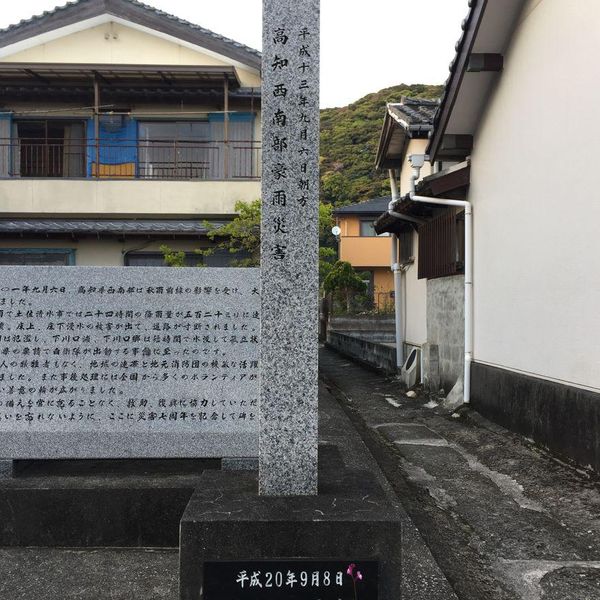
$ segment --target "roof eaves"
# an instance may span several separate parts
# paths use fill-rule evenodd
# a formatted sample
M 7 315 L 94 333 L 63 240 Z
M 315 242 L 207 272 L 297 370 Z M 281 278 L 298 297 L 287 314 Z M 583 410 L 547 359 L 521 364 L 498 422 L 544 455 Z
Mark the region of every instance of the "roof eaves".
M 63 5 L 0 30 L 0 47 L 5 47 L 34 36 L 104 14 L 110 14 L 116 17 L 127 19 L 174 36 L 216 52 L 260 70 L 261 66 L 261 55 L 259 51 L 185 20 L 135 0 L 76 0 Z
M 85 219 L 64 220 L 44 219 L 0 219 L 0 232 L 7 234 L 88 234 L 98 235 L 102 234 L 109 235 L 131 234 L 138 235 L 191 235 L 195 236 L 206 234 L 207 230 L 204 224 L 192 221 L 154 220 L 127 220 L 117 219 L 107 220 Z M 214 221 L 214 225 L 218 226 L 223 223 Z
M 371 199 L 367 201 L 341 207 L 333 210 L 334 215 L 350 215 L 354 214 L 367 215 L 374 215 L 378 214 L 387 207 L 392 198 L 389 196 L 385 196 Z
M 403 105 L 397 104 L 393 104 L 387 103 L 387 114 L 402 127 L 407 130 L 410 128 L 410 124 L 405 120 L 400 117 L 395 111 L 394 108 L 400 112 L 400 107 Z
M 469 56 L 471 52 L 484 15 L 488 0 L 469 0 L 470 11 L 461 24 L 463 32 L 456 45 L 456 54 L 450 65 L 450 75 L 446 81 L 444 91 L 440 100 L 440 104 L 434 118 L 431 140 L 426 151 L 432 160 L 435 158 L 458 94 L 465 72 Z
M 379 170 L 385 168 L 384 164 L 386 160 L 386 155 L 388 148 L 394 129 L 394 121 L 388 110 L 386 111 L 378 145 L 377 150 L 375 164 L 375 168 Z

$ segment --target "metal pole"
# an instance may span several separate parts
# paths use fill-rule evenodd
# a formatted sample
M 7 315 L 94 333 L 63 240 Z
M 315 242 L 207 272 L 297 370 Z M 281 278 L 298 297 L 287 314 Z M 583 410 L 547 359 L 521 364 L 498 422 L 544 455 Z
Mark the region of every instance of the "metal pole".
M 229 178 L 229 104 L 229 85 L 227 77 L 225 77 L 224 82 L 224 125 L 223 129 L 224 145 L 224 180 Z
M 411 201 L 465 208 L 465 257 L 464 302 L 464 364 L 463 387 L 463 403 L 470 404 L 470 390 L 471 368 L 473 357 L 473 214 L 472 203 L 468 201 L 421 196 L 416 194 L 416 181 L 419 177 L 420 169 L 424 161 L 423 155 L 412 155 L 408 158 L 413 168 L 413 174 L 411 178 L 411 191 L 409 195 Z
M 95 149 L 96 178 L 99 178 L 100 174 L 100 157 L 99 134 L 99 114 L 100 98 L 99 83 L 96 76 L 94 79 L 94 127 Z
M 391 238 L 391 269 L 393 273 L 394 287 L 395 313 L 396 362 L 397 369 L 400 369 L 404 363 L 404 348 L 402 298 L 402 272 L 399 262 L 399 237 L 394 233 Z M 392 197 L 390 204 L 390 210 L 393 205 L 400 197 L 400 192 L 398 188 L 394 171 L 390 168 L 389 173 L 390 185 Z

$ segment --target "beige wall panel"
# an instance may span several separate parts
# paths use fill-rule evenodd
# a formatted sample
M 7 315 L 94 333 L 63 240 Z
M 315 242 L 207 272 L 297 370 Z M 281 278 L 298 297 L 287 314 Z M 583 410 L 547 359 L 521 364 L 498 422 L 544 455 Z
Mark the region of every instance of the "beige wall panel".
M 124 64 L 169 64 L 176 65 L 185 64 L 222 65 L 227 64 L 212 56 L 185 48 L 180 45 L 117 23 L 107 23 L 48 42 L 1 59 L 2 61 L 21 62 L 70 62 Z M 110 39 L 104 39 L 107 34 Z
M 598 264 L 600 253 L 600 203 L 597 199 L 597 169 L 590 163 L 592 147 L 600 136 L 600 120 L 593 118 L 600 104 L 600 80 L 590 72 L 590 58 L 600 54 L 600 3 L 596 0 L 569 2 L 547 0 L 529 5 L 530 11 L 517 32 L 498 86 L 474 143 L 470 197 L 474 205 L 474 301 L 474 360 L 596 390 L 600 390 L 600 280 Z
M 32 212 L 34 208 L 33 180 L 0 180 L 0 212 L 9 212 L 14 209 L 25 212 Z
M 228 214 L 233 212 L 236 201 L 251 201 L 260 198 L 260 181 L 229 182 L 225 181 L 188 182 L 152 181 L 108 181 L 47 179 L 43 180 L 0 180 L 0 214 L 23 215 L 30 214 L 68 216 L 77 214 L 86 215 L 145 215 Z

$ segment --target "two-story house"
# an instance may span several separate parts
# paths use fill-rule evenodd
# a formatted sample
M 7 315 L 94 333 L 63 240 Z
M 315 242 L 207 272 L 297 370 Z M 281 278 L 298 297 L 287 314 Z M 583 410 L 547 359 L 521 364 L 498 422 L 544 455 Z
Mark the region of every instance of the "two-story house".
M 360 273 L 364 276 L 368 295 L 372 301 L 375 308 L 383 311 L 392 309 L 394 304 L 394 290 L 393 279 L 390 267 L 390 244 L 388 234 L 378 235 L 374 229 L 374 221 L 389 204 L 391 197 L 382 197 L 359 203 L 336 208 L 332 213 L 340 230 L 338 241 L 338 255 L 340 260 L 348 262 Z
M 439 347 L 439 361 L 460 367 L 453 374 L 463 389 L 460 400 L 470 404 L 480 413 L 581 465 L 600 470 L 600 278 L 598 272 L 600 206 L 594 194 L 597 182 L 592 155 L 600 126 L 596 116 L 600 87 L 590 72 L 589 59 L 600 51 L 598 28 L 600 6 L 597 1 L 559 2 L 552 0 L 472 0 L 426 150 L 412 159 L 415 175 L 425 163 L 436 165 L 449 160 L 461 162 L 423 178 L 413 189 L 412 184 L 392 206 L 400 221 L 417 216 L 426 222 L 419 227 L 419 270 L 427 282 L 427 318 L 428 342 Z M 395 226 L 385 213 L 376 226 L 380 231 L 393 231 Z
M 260 118 L 260 52 L 134 0 L 80 0 L 2 30 L 0 39 L 0 264 L 162 265 L 161 243 L 186 252 L 188 265 L 202 260 L 193 250 L 210 244 L 205 235 L 207 220 L 217 224 L 233 218 L 235 202 L 260 198 L 261 141 Z M 231 257 L 217 253 L 206 259 L 209 265 L 226 265 Z

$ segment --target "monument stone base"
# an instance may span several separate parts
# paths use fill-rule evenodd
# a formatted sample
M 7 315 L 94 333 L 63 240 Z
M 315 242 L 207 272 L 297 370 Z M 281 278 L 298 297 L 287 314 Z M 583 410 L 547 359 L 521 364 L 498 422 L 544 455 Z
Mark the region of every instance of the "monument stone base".
M 99 460 L 11 461 L 14 476 L 0 480 L 0 547 L 138 548 L 159 547 L 177 548 L 179 544 L 179 522 L 190 498 L 199 483 L 204 469 L 220 469 L 220 460 L 210 459 L 166 460 L 131 459 L 127 460 Z
M 364 600 L 397 600 L 401 584 L 401 513 L 370 472 L 342 468 L 335 457 L 337 448 L 328 448 L 326 459 L 321 461 L 318 496 L 272 497 L 258 496 L 257 474 L 217 471 L 205 472 L 182 517 L 180 533 L 180 600 L 216 600 L 220 598 L 259 598 L 354 599 L 354 586 Z M 352 564 L 356 565 L 352 576 L 347 573 Z M 252 574 L 259 573 L 252 586 Z
M 15 474 L 15 466 L 14 461 L 10 460 L 0 460 L 0 479 L 12 478 Z

